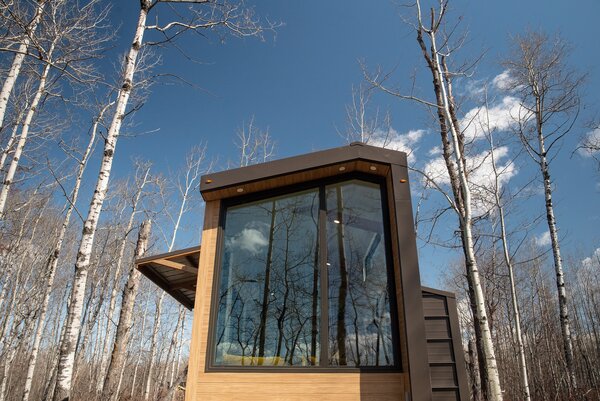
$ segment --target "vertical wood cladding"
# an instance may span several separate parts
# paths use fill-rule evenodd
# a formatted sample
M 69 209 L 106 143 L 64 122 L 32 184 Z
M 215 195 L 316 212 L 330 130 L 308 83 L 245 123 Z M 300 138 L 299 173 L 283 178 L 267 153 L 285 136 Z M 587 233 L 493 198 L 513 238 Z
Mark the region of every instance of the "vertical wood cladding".
M 422 294 L 427 344 L 427 352 L 430 371 L 433 401 L 465 401 L 469 399 L 461 340 L 461 336 L 456 308 L 456 303 L 453 295 L 445 292 L 427 288 L 423 288 Z

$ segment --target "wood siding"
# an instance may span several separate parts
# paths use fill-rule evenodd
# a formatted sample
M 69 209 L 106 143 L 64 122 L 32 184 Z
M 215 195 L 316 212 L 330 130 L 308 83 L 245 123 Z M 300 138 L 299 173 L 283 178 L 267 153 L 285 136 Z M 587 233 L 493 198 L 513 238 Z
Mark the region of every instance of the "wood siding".
M 407 375 L 403 373 L 361 373 L 275 372 L 206 372 L 207 347 L 209 332 L 210 311 L 217 247 L 220 201 L 208 201 L 205 207 L 205 224 L 202 236 L 202 251 L 200 256 L 197 295 L 195 301 L 189 369 L 186 387 L 186 401 L 254 401 L 308 401 L 312 400 L 329 401 L 405 401 L 407 396 Z
M 464 356 L 462 349 L 461 338 L 455 300 L 453 294 L 431 289 L 423 289 L 422 293 L 427 345 L 427 353 L 430 371 L 433 401 L 467 401 L 469 397 L 466 379 Z

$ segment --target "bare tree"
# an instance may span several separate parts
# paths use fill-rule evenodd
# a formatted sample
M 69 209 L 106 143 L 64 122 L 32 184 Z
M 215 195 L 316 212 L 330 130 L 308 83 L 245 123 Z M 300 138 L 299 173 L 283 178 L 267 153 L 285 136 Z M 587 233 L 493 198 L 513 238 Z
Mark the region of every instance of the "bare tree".
M 569 133 L 578 116 L 580 102 L 578 91 L 584 80 L 583 76 L 569 69 L 566 60 L 570 48 L 560 37 L 552 38 L 540 32 L 531 32 L 525 35 L 515 37 L 513 54 L 503 62 L 510 75 L 511 81 L 508 88 L 518 94 L 521 108 L 516 118 L 518 125 L 516 131 L 525 149 L 535 164 L 539 167 L 544 189 L 546 217 L 552 248 L 558 297 L 560 320 L 564 354 L 570 389 L 575 390 L 577 385 L 573 353 L 573 345 L 563 264 L 552 195 L 553 189 L 550 171 L 550 162 L 553 158 L 552 152 L 563 137 Z
M 125 351 L 130 339 L 130 332 L 132 325 L 135 302 L 141 277 L 141 273 L 136 269 L 134 263 L 130 263 L 128 278 L 123 291 L 120 313 L 112 352 L 105 381 L 103 384 L 103 391 L 102 398 L 110 401 L 118 398 L 118 382 L 120 379 L 120 373 L 124 367 L 125 357 Z M 150 234 L 151 220 L 145 220 L 140 227 L 135 253 L 135 257 L 141 257 L 145 252 Z
M 431 109 L 439 122 L 443 156 L 448 174 L 453 197 L 445 196 L 458 218 L 462 248 L 464 255 L 471 305 L 473 312 L 478 351 L 484 396 L 493 401 L 502 400 L 502 393 L 494 346 L 486 308 L 486 301 L 475 251 L 475 240 L 473 230 L 473 208 L 472 189 L 469 184 L 465 150 L 465 138 L 460 126 L 457 114 L 457 106 L 453 95 L 452 78 L 465 73 L 449 71 L 448 60 L 459 47 L 452 47 L 451 35 L 456 29 L 450 29 L 449 37 L 444 29 L 448 7 L 448 0 L 439 0 L 437 10 L 431 7 L 428 26 L 424 23 L 421 8 L 421 1 L 417 0 L 415 4 L 416 12 L 416 22 L 408 22 L 414 29 L 417 36 L 417 42 L 432 76 L 435 100 L 431 101 L 420 98 L 412 94 L 407 94 L 387 86 L 388 74 L 377 73 L 373 75 L 363 69 L 367 81 L 385 92 L 401 99 L 414 101 Z M 435 180 L 425 177 L 432 184 L 439 187 Z
M 156 5 L 169 1 L 140 0 L 140 11 L 132 44 L 125 59 L 113 117 L 106 136 L 102 161 L 95 189 L 85 221 L 75 267 L 75 275 L 72 287 L 71 302 L 67 315 L 65 336 L 61 345 L 57 383 L 53 397 L 53 401 L 61 401 L 69 399 L 70 395 L 77 340 L 80 331 L 82 307 L 90 264 L 90 258 L 97 226 L 106 194 L 117 142 L 123 121 L 127 114 L 127 107 L 134 83 L 138 57 L 143 44 L 143 40 L 146 29 L 156 30 L 166 38 L 161 43 L 172 41 L 186 30 L 201 31 L 205 29 L 223 28 L 223 33 L 229 33 L 238 36 L 259 36 L 263 28 L 250 11 L 237 4 L 222 3 L 210 0 L 191 1 L 201 8 L 192 11 L 189 21 L 173 21 L 163 25 L 146 25 L 148 14 Z
M 23 26 L 22 17 L 15 12 L 11 10 L 14 5 L 8 4 L 3 0 L 0 4 L 10 10 L 9 14 L 15 25 L 21 27 L 23 31 L 18 35 L 19 43 L 14 55 L 12 64 L 0 91 L 0 131 L 2 131 L 5 116 L 10 96 L 17 81 L 19 75 L 30 44 L 42 17 L 43 12 L 46 4 L 46 0 L 37 0 L 33 17 L 30 21 Z
M 490 162 L 493 174 L 493 181 L 490 190 L 493 199 L 493 203 L 498 214 L 498 218 L 500 225 L 500 239 L 502 246 L 502 255 L 508 271 L 510 296 L 514 315 L 514 326 L 519 358 L 519 367 L 521 372 L 522 388 L 523 393 L 522 396 L 524 400 L 530 401 L 531 397 L 528 379 L 528 372 L 524 344 L 521 323 L 521 317 L 515 281 L 514 268 L 513 259 L 509 250 L 509 246 L 505 210 L 505 203 L 502 199 L 502 192 L 500 183 L 502 176 L 505 172 L 497 164 L 496 145 L 494 138 L 494 131 L 491 127 L 489 112 L 489 105 L 487 99 L 487 90 L 485 106 L 486 115 L 484 116 L 485 126 L 482 127 L 489 143 L 489 150 Z
M 246 166 L 267 161 L 273 156 L 274 152 L 275 144 L 269 132 L 268 128 L 263 130 L 256 126 L 254 116 L 252 116 L 247 124 L 245 124 L 238 130 L 237 135 L 236 145 L 239 150 L 239 166 Z
M 65 216 L 53 249 L 47 261 L 44 274 L 45 284 L 38 320 L 28 365 L 24 391 L 22 401 L 28 401 L 30 394 L 33 381 L 33 376 L 37 362 L 39 347 L 41 342 L 50 296 L 54 283 L 59 258 L 70 221 L 71 216 L 75 208 L 79 193 L 84 172 L 89 158 L 92 153 L 95 144 L 99 126 L 104 114 L 111 104 L 109 102 L 99 113 L 92 126 L 88 144 L 80 159 L 77 160 L 79 166 L 74 186 L 71 192 L 67 197 L 67 203 Z
M 59 83 L 61 77 L 80 80 L 82 76 L 89 77 L 93 70 L 88 60 L 97 56 L 103 44 L 108 40 L 108 36 L 102 34 L 101 26 L 107 15 L 107 8 L 96 12 L 95 7 L 98 0 L 92 1 L 84 7 L 74 6 L 65 0 L 56 0 L 51 2 L 44 13 L 45 17 L 43 34 L 47 39 L 36 40 L 35 45 L 39 59 L 43 61 L 35 94 L 22 121 L 20 133 L 16 142 L 14 152 L 0 192 L 0 220 L 4 214 L 7 199 L 12 184 L 33 123 L 34 116 L 38 113 L 45 97 L 54 95 L 50 90 Z M 51 77 L 51 71 L 54 67 L 57 71 L 56 76 Z M 47 2 L 40 0 L 40 8 Z

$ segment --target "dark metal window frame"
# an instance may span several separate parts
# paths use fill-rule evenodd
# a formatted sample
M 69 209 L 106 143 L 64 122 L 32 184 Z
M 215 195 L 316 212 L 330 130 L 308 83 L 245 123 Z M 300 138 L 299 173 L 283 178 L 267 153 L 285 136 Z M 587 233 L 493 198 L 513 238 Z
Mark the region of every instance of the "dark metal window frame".
M 310 373 L 327 372 L 344 373 L 381 372 L 391 373 L 402 372 L 402 357 L 400 347 L 400 327 L 392 248 L 391 229 L 395 226 L 389 210 L 388 191 L 393 190 L 388 188 L 385 177 L 358 172 L 354 172 L 337 176 L 309 181 L 297 184 L 221 200 L 215 259 L 215 265 L 212 288 L 206 360 L 206 372 L 261 372 L 294 373 L 303 372 Z M 215 359 L 219 293 L 221 281 L 225 223 L 228 208 L 280 196 L 289 195 L 309 189 L 319 189 L 318 241 L 320 290 L 319 299 L 319 309 L 320 313 L 319 334 L 320 347 L 319 364 L 314 366 L 240 366 L 214 365 Z M 325 186 L 351 181 L 358 180 L 379 185 L 382 211 L 388 287 L 391 319 L 394 366 L 370 366 L 358 367 L 329 365 L 328 326 L 328 283 L 326 226 L 327 220 L 326 199 Z

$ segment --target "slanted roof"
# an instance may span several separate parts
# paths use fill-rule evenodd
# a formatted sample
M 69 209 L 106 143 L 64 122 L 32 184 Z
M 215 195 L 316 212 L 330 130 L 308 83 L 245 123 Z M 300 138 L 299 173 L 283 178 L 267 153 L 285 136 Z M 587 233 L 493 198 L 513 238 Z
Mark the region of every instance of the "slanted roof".
M 205 201 L 224 199 L 304 182 L 336 176 L 353 172 L 362 172 L 374 175 L 387 176 L 390 165 L 396 165 L 407 166 L 407 155 L 403 152 L 367 145 L 358 141 L 346 146 L 330 149 L 229 170 L 204 175 L 201 180 L 200 191 Z
M 179 302 L 190 310 L 194 307 L 200 251 L 200 246 L 193 247 L 153 256 L 141 258 L 136 261 L 136 266 L 139 271 Z

